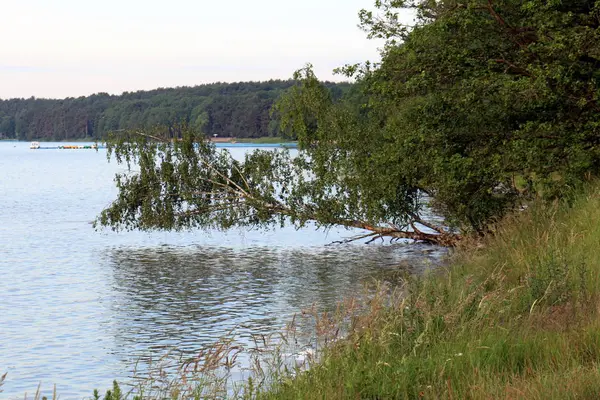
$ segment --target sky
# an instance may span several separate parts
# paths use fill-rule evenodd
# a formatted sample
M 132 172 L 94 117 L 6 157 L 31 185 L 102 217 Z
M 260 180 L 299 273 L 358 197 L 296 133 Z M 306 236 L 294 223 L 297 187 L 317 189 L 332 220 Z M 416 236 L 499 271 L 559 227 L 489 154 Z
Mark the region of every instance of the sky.
M 366 39 L 366 34 L 358 28 L 358 11 L 362 8 L 373 9 L 373 0 L 101 0 L 2 0 L 2 22 L 0 26 L 0 98 L 29 97 L 59 98 L 83 96 L 100 92 L 119 94 L 125 91 L 145 90 L 160 87 L 191 86 L 203 83 L 277 79 L 286 79 L 308 62 L 312 63 L 319 78 L 325 80 L 343 80 L 341 76 L 333 76 L 332 70 L 347 63 L 378 60 L 381 43 Z

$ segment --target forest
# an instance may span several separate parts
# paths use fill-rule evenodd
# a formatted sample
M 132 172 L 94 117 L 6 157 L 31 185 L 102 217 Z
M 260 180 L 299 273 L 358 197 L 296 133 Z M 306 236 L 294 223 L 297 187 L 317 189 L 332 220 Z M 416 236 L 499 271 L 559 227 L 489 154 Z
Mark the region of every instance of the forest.
M 272 80 L 263 82 L 215 83 L 191 87 L 163 88 L 147 91 L 125 92 L 119 96 L 100 93 L 85 97 L 58 99 L 45 99 L 37 98 L 0 100 L 0 139 L 37 140 L 93 140 L 102 138 L 110 131 L 177 125 L 184 123 L 209 136 L 249 138 L 285 136 L 281 130 L 278 115 L 270 116 L 272 106 L 282 93 L 294 84 L 294 80 Z M 335 96 L 341 96 L 351 85 L 347 83 L 329 83 L 325 85 L 330 88 Z

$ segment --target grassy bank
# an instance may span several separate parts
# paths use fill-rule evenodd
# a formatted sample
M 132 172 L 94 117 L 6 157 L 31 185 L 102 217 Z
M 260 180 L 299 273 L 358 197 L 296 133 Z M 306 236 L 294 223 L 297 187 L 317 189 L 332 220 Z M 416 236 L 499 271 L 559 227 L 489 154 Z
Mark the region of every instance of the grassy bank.
M 325 352 L 319 363 L 294 378 L 290 375 L 270 390 L 257 394 L 260 399 L 322 399 L 376 398 L 475 399 L 503 398 L 542 399 L 600 398 L 600 322 L 598 318 L 600 286 L 600 187 L 595 185 L 571 205 L 535 205 L 499 224 L 496 233 L 482 244 L 458 251 L 446 271 L 425 277 L 408 279 L 402 295 L 387 306 L 374 307 L 372 312 L 354 320 L 352 334 Z

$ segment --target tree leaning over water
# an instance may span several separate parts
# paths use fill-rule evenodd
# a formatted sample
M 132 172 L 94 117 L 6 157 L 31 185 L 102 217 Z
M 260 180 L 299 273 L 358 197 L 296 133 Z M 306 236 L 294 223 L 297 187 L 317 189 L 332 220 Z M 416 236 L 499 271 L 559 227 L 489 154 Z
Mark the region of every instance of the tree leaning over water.
M 286 152 L 256 151 L 239 162 L 216 149 L 189 129 L 148 132 L 129 132 L 111 136 L 109 151 L 120 161 L 139 163 L 139 172 L 118 176 L 119 197 L 98 218 L 100 225 L 131 229 L 227 228 L 238 225 L 255 227 L 289 223 L 299 227 L 312 220 L 322 227 L 338 225 L 366 229 L 365 237 L 407 238 L 450 246 L 462 237 L 456 231 L 484 233 L 489 224 L 519 204 L 535 197 L 552 198 L 561 196 L 598 172 L 600 161 L 600 85 L 600 1 L 514 0 L 417 1 L 377 0 L 375 12 L 360 11 L 361 23 L 369 36 L 386 39 L 380 64 L 347 65 L 339 71 L 356 79 L 356 86 L 340 100 L 335 100 L 307 66 L 294 75 L 298 83 L 275 105 L 284 129 L 298 136 L 300 156 L 293 158 Z M 445 222 L 438 225 L 423 218 L 425 198 Z M 400 24 L 399 12 L 405 7 L 415 10 L 417 17 L 411 28 Z

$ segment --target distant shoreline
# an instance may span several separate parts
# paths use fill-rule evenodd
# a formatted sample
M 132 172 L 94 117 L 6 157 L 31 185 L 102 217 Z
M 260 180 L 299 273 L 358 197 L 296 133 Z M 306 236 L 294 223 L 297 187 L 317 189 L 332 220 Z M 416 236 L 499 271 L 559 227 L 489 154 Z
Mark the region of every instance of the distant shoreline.
M 271 144 L 282 144 L 297 143 L 297 141 L 278 137 L 245 138 L 225 137 L 214 137 L 209 139 L 212 143 L 225 144 L 229 143 L 233 144 L 238 143 Z M 103 141 L 91 138 L 78 138 L 80 139 L 59 140 L 37 139 L 28 140 L 8 139 L 0 139 L 0 142 L 27 142 L 36 141 L 41 143 L 45 142 L 68 143 L 74 142 L 79 143 L 99 143 Z
M 246 138 L 224 137 L 214 137 L 209 140 L 214 143 L 245 143 L 268 144 L 296 143 L 296 140 L 287 139 L 279 137 L 272 137 L 250 138 Z
M 264 136 L 266 137 L 254 138 L 246 138 L 224 137 L 209 138 L 212 143 L 245 143 L 268 144 L 295 143 L 297 142 L 296 140 L 286 139 L 278 137 Z M 42 143 L 43 142 L 68 143 L 74 142 L 78 143 L 85 142 L 89 143 L 102 142 L 101 140 L 90 138 L 83 139 L 53 140 L 43 139 L 33 139 L 29 140 L 9 139 L 0 139 L 0 142 L 31 142 L 33 141 Z

